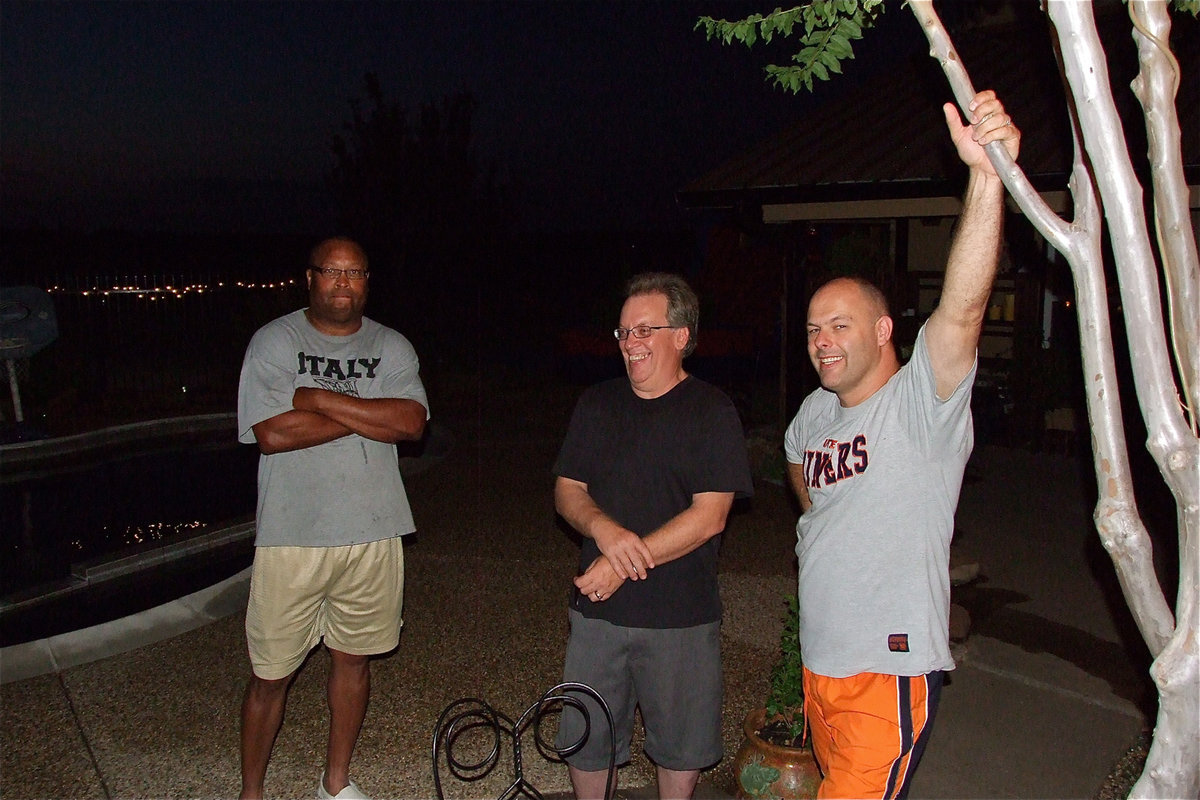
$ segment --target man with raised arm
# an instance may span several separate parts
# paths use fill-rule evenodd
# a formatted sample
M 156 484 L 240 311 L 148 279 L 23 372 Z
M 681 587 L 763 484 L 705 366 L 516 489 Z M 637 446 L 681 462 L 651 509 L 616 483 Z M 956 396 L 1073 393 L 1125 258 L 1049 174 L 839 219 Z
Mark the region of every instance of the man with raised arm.
M 1021 136 L 993 92 L 984 90 L 971 100 L 969 125 L 964 125 L 953 105 L 943 108 L 950 136 L 970 172 L 963 207 L 948 259 L 940 302 L 918 334 L 910 361 L 901 367 L 892 339 L 893 325 L 883 293 L 864 279 L 840 277 L 823 285 L 810 300 L 807 317 L 807 349 L 822 386 L 807 397 L 784 435 L 789 479 L 801 502 L 797 547 L 801 653 L 804 660 L 806 706 L 814 750 L 824 776 L 818 797 L 904 797 L 927 740 L 938 702 L 944 672 L 955 667 L 949 651 L 949 548 L 962 476 L 973 445 L 970 399 L 976 368 L 976 349 L 1001 249 L 1004 188 L 983 147 L 998 140 L 1015 159 Z
M 315 796 L 351 800 L 366 797 L 349 777 L 349 764 L 367 709 L 370 686 L 369 657 L 396 648 L 401 624 L 404 570 L 401 537 L 416 530 L 399 471 L 395 442 L 421 438 L 429 415 L 415 350 L 404 336 L 362 315 L 368 289 L 368 262 L 360 245 L 346 238 L 332 238 L 315 246 L 307 267 L 309 306 L 274 320 L 257 331 L 248 346 L 241 373 L 238 407 L 239 440 L 260 448 L 255 553 L 245 627 L 252 672 L 243 703 L 241 740 L 242 798 L 262 798 L 268 760 L 282 722 L 288 688 L 307 655 L 323 640 L 331 659 L 327 691 L 330 722 L 324 767 Z

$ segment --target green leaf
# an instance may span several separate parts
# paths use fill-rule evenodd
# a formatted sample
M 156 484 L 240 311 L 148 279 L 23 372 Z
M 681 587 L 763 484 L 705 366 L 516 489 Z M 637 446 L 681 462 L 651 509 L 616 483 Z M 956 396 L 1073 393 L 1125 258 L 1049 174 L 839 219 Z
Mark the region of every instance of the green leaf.
M 804 32 L 799 38 L 800 50 L 791 59 L 794 65 L 789 67 L 770 65 L 765 70 L 770 81 L 775 85 L 795 93 L 803 86 L 811 92 L 813 79 L 829 80 L 830 74 L 841 74 L 841 61 L 854 58 L 852 40 L 862 38 L 864 28 L 872 27 L 878 14 L 885 10 L 885 0 L 811 0 L 807 3 L 784 10 L 777 7 L 768 15 L 754 14 L 742 20 L 732 22 L 705 17 L 699 19 L 695 28 L 703 27 L 709 39 L 720 38 L 726 45 L 736 40 L 750 47 L 757 42 L 769 43 L 779 36 L 789 37 L 796 33 L 796 24 L 803 22 Z M 1181 3 L 1200 6 L 1200 0 L 1173 0 L 1177 5 Z
M 754 23 L 749 21 L 744 20 L 735 24 L 735 38 L 746 44 L 747 47 L 752 47 L 757 38 L 757 29 Z
M 817 15 L 812 6 L 810 5 L 803 7 L 802 14 L 805 27 L 805 32 L 806 36 L 811 35 L 812 31 L 818 26 L 819 22 Z
M 786 12 L 781 12 L 777 17 L 776 27 L 786 37 L 791 37 L 795 23 L 800 14 L 799 8 Z
M 830 52 L 839 58 L 844 58 L 852 52 L 851 46 L 848 40 L 843 36 L 835 32 L 829 38 L 827 47 Z

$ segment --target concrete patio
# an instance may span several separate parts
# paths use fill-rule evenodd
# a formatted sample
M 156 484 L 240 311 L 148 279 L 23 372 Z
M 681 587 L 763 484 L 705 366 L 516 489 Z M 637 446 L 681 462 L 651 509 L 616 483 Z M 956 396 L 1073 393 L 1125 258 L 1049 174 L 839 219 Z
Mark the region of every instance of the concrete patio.
M 1128 620 L 1091 523 L 1089 477 L 1072 458 L 983 446 L 975 455 L 960 506 L 957 548 L 980 565 L 982 578 L 956 596 L 975 618 L 971 634 L 958 648 L 959 665 L 946 687 L 933 740 L 914 783 L 914 798 L 1095 797 L 1114 763 L 1151 721 L 1153 695 L 1139 642 L 1130 638 Z M 407 480 L 420 532 L 407 541 L 405 627 L 398 650 L 374 664 L 372 703 L 352 768 L 356 782 L 376 797 L 427 798 L 435 795 L 429 759 L 433 726 L 444 706 L 457 698 L 476 695 L 514 717 L 559 680 L 566 635 L 566 596 L 578 549 L 553 512 L 551 465 L 579 388 L 559 385 L 503 391 L 465 385 L 433 408 L 438 421 L 454 433 L 455 447 L 441 461 Z M 138 618 L 120 623 L 122 653 L 3 684 L 1 795 L 6 798 L 231 797 L 238 793 L 238 710 L 248 670 L 243 634 L 244 580 L 233 580 L 223 591 L 168 614 L 167 638 L 160 638 L 161 623 Z M 702 776 L 701 795 L 720 798 L 733 792 L 729 760 L 738 747 L 742 717 L 761 702 L 777 643 L 786 593 L 794 591 L 792 508 L 783 486 L 759 480 L 755 499 L 737 507 L 724 541 L 722 563 L 726 760 Z M 268 774 L 267 789 L 272 797 L 313 797 L 320 772 L 326 728 L 324 689 L 327 658 L 317 650 L 296 680 Z M 621 771 L 622 797 L 652 797 L 653 773 L 635 743 L 634 762 Z M 535 754 L 525 756 L 532 780 L 545 793 L 564 793 L 569 789 L 563 768 L 534 768 Z M 500 780 L 476 786 L 446 785 L 449 797 L 482 797 L 503 787 Z M 13 653 L 5 653 L 0 673 L 13 669 Z M 61 646 L 87 648 L 86 635 Z

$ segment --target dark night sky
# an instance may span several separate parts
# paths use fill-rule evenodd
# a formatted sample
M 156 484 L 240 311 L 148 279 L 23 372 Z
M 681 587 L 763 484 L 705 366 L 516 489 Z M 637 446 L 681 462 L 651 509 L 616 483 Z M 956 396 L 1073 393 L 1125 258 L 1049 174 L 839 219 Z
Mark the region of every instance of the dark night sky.
M 525 225 L 552 228 L 641 227 L 668 224 L 680 218 L 673 195 L 683 184 L 800 117 L 814 102 L 767 86 L 761 69 L 770 59 L 783 60 L 795 49 L 763 51 L 711 43 L 692 27 L 700 14 L 734 17 L 775 5 L 685 0 L 584 2 L 54 2 L 7 0 L 0 7 L 0 113 L 3 217 L 5 226 L 161 228 L 171 230 L 303 229 L 312 223 L 322 175 L 332 163 L 327 141 L 349 116 L 349 99 L 361 95 L 365 72 L 378 72 L 386 96 L 415 111 L 420 103 L 467 89 L 477 101 L 475 145 L 480 157 L 494 160 L 519 192 Z M 864 50 L 894 48 L 899 42 L 881 36 L 855 46 L 860 58 L 848 71 L 863 70 Z M 910 19 L 903 39 L 920 36 Z M 897 6 L 884 17 L 911 16 Z M 816 99 L 831 97 L 829 83 Z

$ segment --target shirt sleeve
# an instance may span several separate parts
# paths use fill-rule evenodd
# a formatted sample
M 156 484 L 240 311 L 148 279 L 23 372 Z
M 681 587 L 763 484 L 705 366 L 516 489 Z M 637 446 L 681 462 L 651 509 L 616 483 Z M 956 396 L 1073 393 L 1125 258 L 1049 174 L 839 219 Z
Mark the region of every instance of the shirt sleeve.
M 925 337 L 925 326 L 918 331 L 912 357 L 907 367 L 907 391 L 912 393 L 901 406 L 907 413 L 906 424 L 915 442 L 929 454 L 957 451 L 965 447 L 969 451 L 973 444 L 970 404 L 978 366 L 977 356 L 971 368 L 947 399 L 943 400 L 937 396 L 937 387 Z
M 287 346 L 287 336 L 278 326 L 272 325 L 263 328 L 256 332 L 247 348 L 240 375 L 238 395 L 238 441 L 245 444 L 256 443 L 253 425 L 292 409 L 296 368 L 294 357 Z
M 784 436 L 784 450 L 786 459 L 789 463 L 800 464 L 804 463 L 804 456 L 802 416 L 804 408 L 803 404 L 787 427 Z
M 393 332 L 388 338 L 386 345 L 390 352 L 387 362 L 390 368 L 384 376 L 381 387 L 382 397 L 414 400 L 422 405 L 426 411 L 426 419 L 431 418 L 426 392 L 420 377 L 419 360 L 414 348 L 407 338 L 398 333 Z
M 695 461 L 701 470 L 696 492 L 734 492 L 737 497 L 749 497 L 753 495 L 753 482 L 745 439 L 740 418 L 732 401 L 725 399 L 721 404 L 712 409 L 702 440 L 706 446 L 702 456 Z
M 589 401 L 595 391 L 590 389 L 584 393 L 577 402 L 572 414 L 567 431 L 552 470 L 556 476 L 567 478 L 585 483 L 589 483 L 589 452 L 587 430 L 589 423 L 594 420 L 594 412 Z

